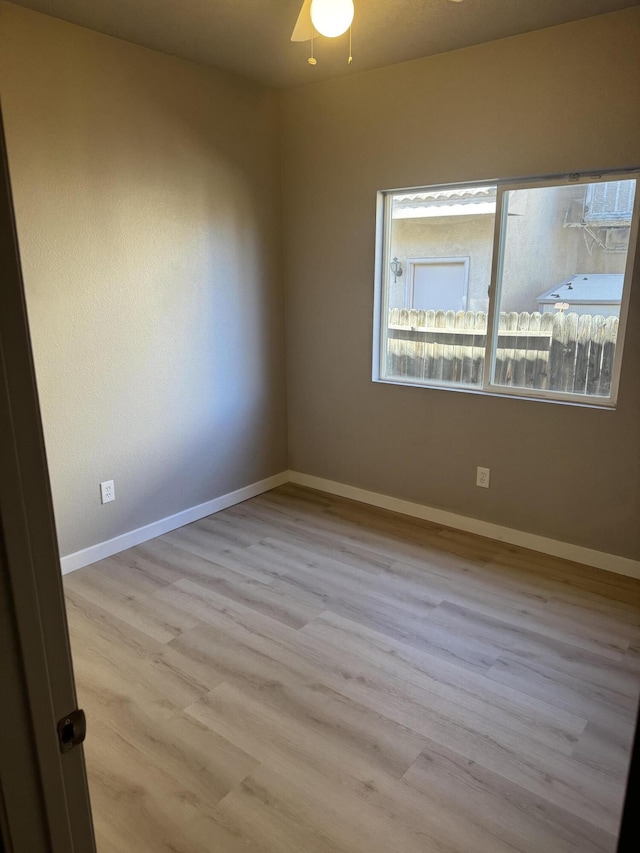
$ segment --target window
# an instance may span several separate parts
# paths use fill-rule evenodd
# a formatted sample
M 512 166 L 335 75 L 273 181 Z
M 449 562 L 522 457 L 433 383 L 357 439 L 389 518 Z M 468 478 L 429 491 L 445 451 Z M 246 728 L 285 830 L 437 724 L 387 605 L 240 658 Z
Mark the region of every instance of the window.
M 594 183 L 588 184 L 586 193 L 583 219 L 587 221 L 603 222 L 610 221 L 615 222 L 621 220 L 628 222 L 631 218 L 633 207 L 635 186 L 635 182 L 630 180 Z
M 453 186 L 379 193 L 380 207 L 374 355 L 374 380 L 605 406 L 615 406 L 638 220 L 637 173 Z

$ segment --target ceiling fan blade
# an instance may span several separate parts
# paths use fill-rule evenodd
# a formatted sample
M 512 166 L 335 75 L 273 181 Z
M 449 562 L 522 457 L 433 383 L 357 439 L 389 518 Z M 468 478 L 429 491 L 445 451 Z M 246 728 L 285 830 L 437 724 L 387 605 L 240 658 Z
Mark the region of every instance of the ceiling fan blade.
M 290 40 L 300 42 L 310 40 L 313 33 L 313 26 L 311 20 L 311 15 L 310 10 L 311 4 L 311 0 L 304 0 Z

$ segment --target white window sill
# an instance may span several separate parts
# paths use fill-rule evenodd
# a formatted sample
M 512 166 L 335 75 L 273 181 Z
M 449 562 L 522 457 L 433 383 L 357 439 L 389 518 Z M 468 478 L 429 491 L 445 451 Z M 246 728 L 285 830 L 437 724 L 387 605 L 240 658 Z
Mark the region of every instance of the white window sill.
M 388 377 L 372 377 L 374 383 L 425 389 L 450 391 L 489 397 L 566 405 L 575 407 L 615 411 L 616 407 L 616 401 L 612 399 L 602 399 L 588 396 L 567 398 L 560 392 L 549 392 L 534 395 L 527 393 L 527 389 L 509 391 L 491 387 L 471 386 L 458 386 L 445 383 L 429 382 L 420 382 L 414 379 L 408 381 L 404 379 Z

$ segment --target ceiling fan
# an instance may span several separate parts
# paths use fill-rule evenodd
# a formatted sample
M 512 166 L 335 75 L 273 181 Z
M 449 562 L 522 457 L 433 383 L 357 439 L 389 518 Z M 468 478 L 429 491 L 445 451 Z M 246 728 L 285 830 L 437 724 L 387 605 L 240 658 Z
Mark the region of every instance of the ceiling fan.
M 314 28 L 319 34 L 329 37 L 336 37 L 343 34 L 351 25 L 354 14 L 354 5 L 353 0 L 303 0 L 302 6 L 291 37 L 291 41 L 308 41 L 314 36 Z
M 354 5 L 353 0 L 303 0 L 302 6 L 291 37 L 292 42 L 311 41 L 311 54 L 308 60 L 309 64 L 315 65 L 317 61 L 314 56 L 314 39 L 317 34 L 332 38 L 338 37 L 349 30 L 350 34 L 350 45 L 348 63 L 352 63 L 351 48 L 351 25 L 354 15 Z
M 311 41 L 311 54 L 308 60 L 309 64 L 316 65 L 317 61 L 314 56 L 313 49 L 314 38 L 318 34 L 330 38 L 334 38 L 342 35 L 349 29 L 349 54 L 348 63 L 352 64 L 351 45 L 351 27 L 354 16 L 354 0 L 303 0 L 302 6 L 291 36 L 291 40 L 296 42 Z M 462 0 L 452 0 L 452 2 L 462 2 Z

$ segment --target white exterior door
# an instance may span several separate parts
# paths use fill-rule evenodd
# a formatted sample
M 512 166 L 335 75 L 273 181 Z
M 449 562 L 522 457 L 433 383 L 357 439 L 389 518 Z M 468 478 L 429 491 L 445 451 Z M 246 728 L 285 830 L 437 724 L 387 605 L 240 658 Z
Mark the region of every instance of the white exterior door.
M 407 291 L 407 307 L 422 310 L 451 310 L 455 311 L 466 310 L 467 302 L 469 257 L 457 257 L 455 258 L 430 258 L 408 259 Z

